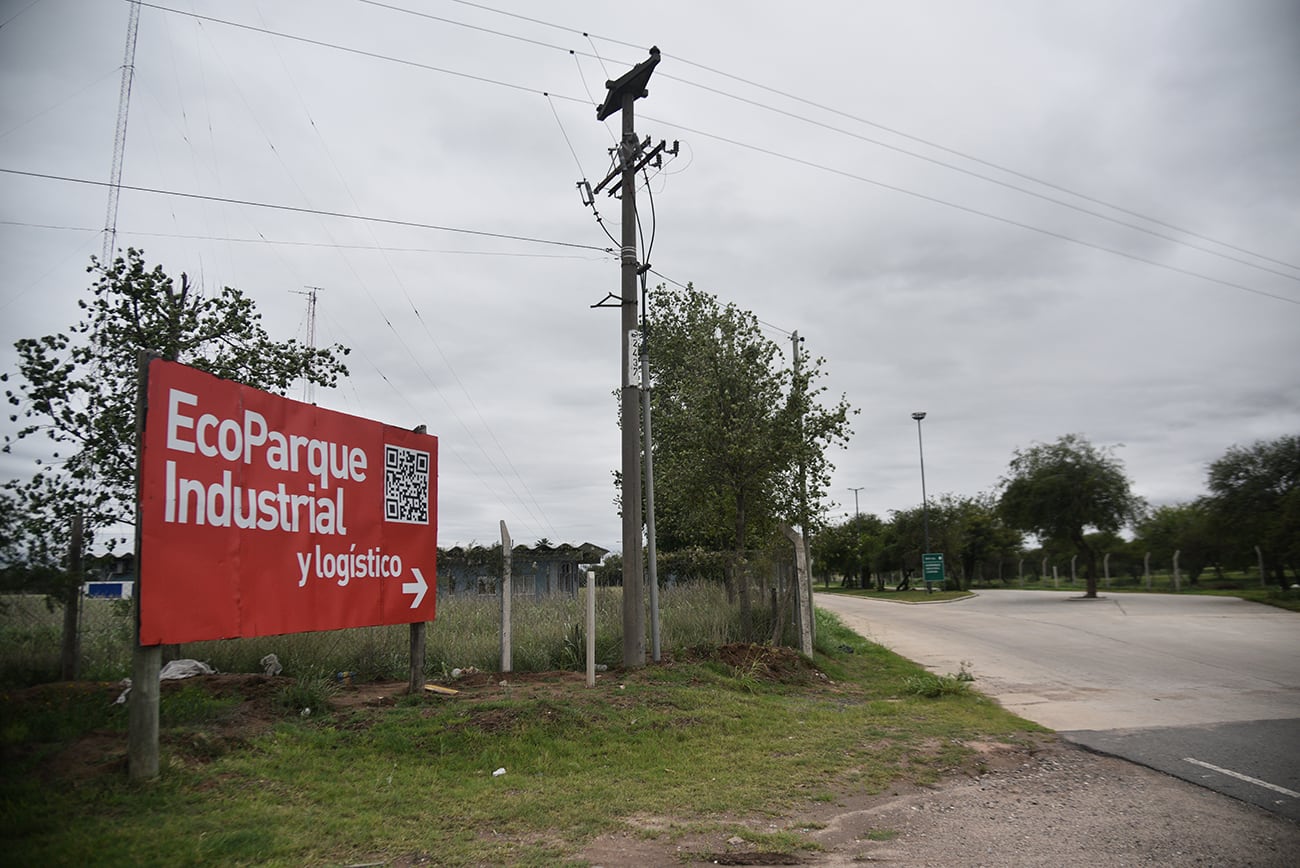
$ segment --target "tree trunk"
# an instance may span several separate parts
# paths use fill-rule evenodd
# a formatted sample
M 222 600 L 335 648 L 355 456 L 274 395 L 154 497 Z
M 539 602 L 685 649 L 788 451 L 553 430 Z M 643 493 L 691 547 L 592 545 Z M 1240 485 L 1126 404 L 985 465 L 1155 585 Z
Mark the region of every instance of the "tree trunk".
M 81 601 L 82 577 L 83 517 L 79 514 L 73 517 L 66 580 L 67 586 L 64 598 L 64 613 L 60 661 L 61 679 L 67 681 L 75 680 L 78 676 L 80 649 L 79 620 Z
M 774 608 L 774 622 L 769 644 L 773 646 L 780 646 L 785 624 L 786 614 L 790 609 L 797 586 L 798 571 L 796 567 L 793 577 L 787 581 L 783 592 L 774 589 L 773 593 L 777 600 L 777 604 Z
M 1089 598 L 1096 598 L 1098 585 L 1097 576 L 1096 552 L 1087 542 L 1083 535 L 1082 530 L 1073 538 L 1077 549 L 1084 557 L 1085 565 L 1086 591 L 1084 597 Z
M 748 567 L 744 548 L 745 530 L 745 513 L 743 492 L 736 495 L 735 580 L 738 584 L 741 622 L 741 628 L 744 641 L 748 642 L 753 641 L 752 620 Z

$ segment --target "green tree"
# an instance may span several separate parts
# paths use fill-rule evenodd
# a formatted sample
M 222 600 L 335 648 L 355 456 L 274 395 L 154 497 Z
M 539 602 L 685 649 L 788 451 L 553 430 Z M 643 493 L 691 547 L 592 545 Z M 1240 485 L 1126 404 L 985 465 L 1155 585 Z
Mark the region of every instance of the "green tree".
M 982 493 L 973 497 L 954 497 L 948 494 L 942 502 L 947 521 L 956 531 L 951 551 L 956 555 L 960 585 L 968 589 L 975 581 L 988 581 L 995 572 L 997 578 L 1003 578 L 1002 566 L 1005 561 L 1015 557 L 1023 544 L 1023 535 L 1006 525 L 998 511 L 996 500 L 992 495 Z
M 923 511 L 920 505 L 914 508 L 903 510 L 891 510 L 884 529 L 880 559 L 880 570 L 885 571 L 901 571 L 905 582 L 910 580 L 913 573 L 919 573 L 923 546 Z
M 1179 555 L 1179 570 L 1186 570 L 1190 584 L 1195 585 L 1206 568 L 1218 563 L 1217 545 L 1210 523 L 1210 511 L 1205 500 L 1157 507 L 1137 523 L 1135 541 L 1143 551 L 1150 551 L 1155 559 L 1162 564 L 1170 564 L 1175 554 Z
M 877 516 L 870 514 L 859 514 L 840 523 L 825 526 L 812 538 L 813 571 L 825 577 L 827 582 L 834 576 L 839 576 L 847 587 L 856 585 L 866 588 L 868 577 L 877 572 L 884 540 L 885 523 Z
M 87 536 L 134 523 L 136 443 L 137 352 L 144 351 L 282 395 L 300 378 L 329 387 L 348 372 L 341 359 L 349 351 L 340 345 L 315 349 L 294 341 L 276 342 L 267 335 L 253 301 L 232 287 L 207 295 L 183 273 L 178 284 L 159 267 L 147 268 L 141 251 L 130 249 L 107 267 L 94 260 L 88 270 L 97 276 L 86 297 L 78 301 L 82 318 L 65 332 L 17 341 L 18 368 L 6 392 L 18 430 L 5 436 L 4 451 L 8 452 L 20 441 L 28 441 L 35 453 L 52 455 L 53 460 L 39 460 L 32 478 L 8 480 L 3 489 L 12 506 L 3 510 L 8 556 L 35 570 L 56 568 L 66 554 L 69 518 L 81 513 Z
M 1097 531 L 1085 535 L 1089 544 L 1101 557 L 1103 564 L 1107 563 L 1105 559 L 1107 555 L 1111 556 L 1108 563 L 1109 575 L 1113 580 L 1127 572 L 1132 576 L 1136 571 L 1140 576 L 1140 571 L 1134 567 L 1134 551 L 1142 546 L 1132 541 L 1127 541 L 1118 533 L 1109 531 L 1103 532 Z M 1140 566 L 1143 557 L 1139 556 L 1135 559 Z M 1139 525 L 1145 519 L 1145 515 L 1138 520 Z M 1107 571 L 1103 570 L 1103 576 Z
M 1088 529 L 1115 532 L 1137 520 L 1143 509 L 1143 502 L 1132 491 L 1121 461 L 1115 456 L 1111 447 L 1096 447 L 1080 435 L 1067 434 L 1050 444 L 1037 444 L 1014 453 L 1007 474 L 1001 481 L 1000 512 L 1008 525 L 1046 540 L 1068 541 L 1086 564 L 1087 597 L 1097 596 L 1097 552 L 1086 536 Z
M 658 537 L 664 550 L 686 545 L 741 550 L 760 547 L 774 533 L 778 520 L 798 521 L 800 468 L 807 472 L 810 514 L 820 515 L 832 467 L 826 457 L 827 447 L 848 443 L 847 402 L 825 408 L 818 398 L 824 390 L 816 386 L 824 359 L 805 364 L 797 382 L 777 345 L 763 336 L 754 315 L 692 288 L 682 290 L 660 287 L 652 296 L 651 360 Z
M 777 344 L 763 336 L 755 315 L 693 288 L 671 289 L 660 286 L 650 297 L 650 348 L 658 545 L 663 551 L 692 546 L 710 550 L 732 549 L 741 564 L 747 551 L 763 548 L 778 537 L 778 522 L 801 523 L 802 478 L 806 478 L 809 521 L 821 514 L 832 467 L 825 454 L 832 445 L 847 445 L 849 407 L 843 399 L 827 407 L 819 381 L 824 360 L 802 356 L 797 379 Z M 741 583 L 741 607 L 748 605 L 746 583 Z
M 1286 584 L 1285 571 L 1289 565 L 1295 575 L 1300 575 L 1300 435 L 1286 435 L 1270 441 L 1259 441 L 1248 447 L 1234 445 L 1210 465 L 1207 482 L 1210 493 L 1207 502 L 1216 533 L 1233 549 L 1234 563 L 1250 562 L 1256 545 L 1260 547 L 1274 581 Z
M 1022 535 L 1006 526 L 991 495 L 965 496 L 945 493 L 931 499 L 928 505 L 930 549 L 944 554 L 946 584 L 959 588 L 969 588 L 974 581 L 985 577 L 986 572 L 997 573 L 1002 560 L 1014 557 L 1022 545 Z M 903 569 L 906 575 L 919 570 L 924 536 L 925 510 L 919 505 L 913 509 L 892 511 L 889 528 L 883 548 L 883 559 L 887 569 Z

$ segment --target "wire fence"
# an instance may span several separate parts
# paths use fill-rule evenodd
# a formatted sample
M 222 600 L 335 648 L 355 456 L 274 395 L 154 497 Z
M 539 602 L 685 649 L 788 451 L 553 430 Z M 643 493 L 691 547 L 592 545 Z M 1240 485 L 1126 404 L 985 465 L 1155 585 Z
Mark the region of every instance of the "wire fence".
M 195 658 L 222 672 L 263 672 L 263 659 L 274 653 L 285 675 L 319 677 L 346 675 L 364 680 L 405 678 L 409 675 L 410 632 L 407 624 L 190 643 L 164 648 L 165 658 Z M 770 638 L 774 617 L 770 603 L 777 584 L 792 571 L 754 558 L 731 584 L 677 571 L 659 580 L 661 645 L 669 654 L 683 649 Z M 436 618 L 426 630 L 426 676 L 439 677 L 455 668 L 500 669 L 500 576 L 489 575 L 472 590 L 452 594 L 440 588 Z M 515 672 L 581 668 L 585 663 L 585 586 L 568 593 L 516 593 L 512 598 L 512 653 Z M 0 686 L 10 688 L 60 679 L 64 634 L 64 606 L 41 594 L 0 595 Z M 133 600 L 81 597 L 73 678 L 115 682 L 130 676 L 134 639 L 135 614 Z M 615 667 L 622 662 L 622 587 L 596 586 L 596 661 Z

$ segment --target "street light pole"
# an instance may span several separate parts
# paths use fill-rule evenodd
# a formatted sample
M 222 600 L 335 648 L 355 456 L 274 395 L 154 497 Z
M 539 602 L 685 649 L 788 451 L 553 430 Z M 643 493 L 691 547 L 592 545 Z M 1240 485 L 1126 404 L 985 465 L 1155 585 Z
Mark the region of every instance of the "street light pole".
M 928 553 L 930 549 L 928 526 L 928 499 L 926 495 L 923 446 L 921 427 L 921 422 L 926 416 L 926 412 L 918 411 L 911 414 L 912 418 L 917 421 L 918 431 L 918 445 L 920 456 L 920 466 L 923 500 L 924 553 Z
M 859 521 L 860 517 L 858 494 L 864 487 L 849 487 L 849 490 L 853 491 L 855 498 L 855 510 L 854 517 L 855 521 L 854 528 L 854 534 L 859 533 L 861 529 Z M 862 573 L 862 566 L 859 561 L 858 566 L 859 578 L 861 586 L 865 589 L 866 585 L 866 580 Z

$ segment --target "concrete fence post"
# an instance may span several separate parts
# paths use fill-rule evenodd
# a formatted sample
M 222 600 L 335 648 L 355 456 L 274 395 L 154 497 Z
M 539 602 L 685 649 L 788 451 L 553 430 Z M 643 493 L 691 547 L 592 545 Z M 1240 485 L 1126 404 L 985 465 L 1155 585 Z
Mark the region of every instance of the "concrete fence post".
M 500 637 L 500 667 L 502 673 L 512 673 L 512 599 L 513 595 L 512 584 L 512 542 L 506 523 L 501 519 L 500 526 L 502 549 L 502 569 L 500 610 L 501 614 Z

